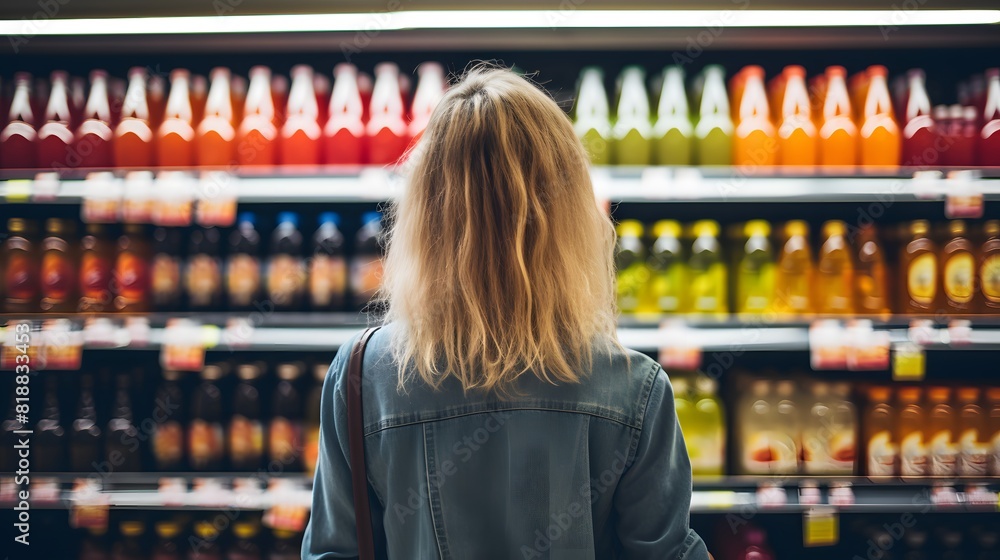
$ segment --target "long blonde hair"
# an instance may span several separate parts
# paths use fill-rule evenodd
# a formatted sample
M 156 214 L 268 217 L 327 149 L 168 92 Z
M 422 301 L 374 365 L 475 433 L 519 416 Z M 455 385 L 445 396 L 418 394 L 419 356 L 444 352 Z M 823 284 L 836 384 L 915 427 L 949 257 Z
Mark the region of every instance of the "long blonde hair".
M 401 366 L 399 385 L 403 388 L 410 370 L 434 388 L 450 375 L 459 379 L 465 391 L 476 388 L 506 394 L 520 375 L 529 372 L 550 383 L 576 382 L 592 367 L 594 349 L 617 347 L 613 252 L 615 234 L 612 222 L 596 205 L 586 154 L 566 115 L 547 94 L 510 70 L 480 64 L 466 73 L 444 96 L 409 159 L 406 188 L 389 213 L 390 228 L 380 297 L 387 308 L 385 320 L 398 325 L 391 344 L 394 357 Z

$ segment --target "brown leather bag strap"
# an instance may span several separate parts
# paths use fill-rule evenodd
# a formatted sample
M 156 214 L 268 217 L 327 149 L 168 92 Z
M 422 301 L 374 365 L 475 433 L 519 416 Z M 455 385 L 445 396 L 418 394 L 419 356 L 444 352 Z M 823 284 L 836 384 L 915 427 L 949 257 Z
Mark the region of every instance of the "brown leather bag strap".
M 359 553 L 359 560 L 375 560 L 374 540 L 364 449 L 364 429 L 362 401 L 362 369 L 365 350 L 370 338 L 379 327 L 367 328 L 356 341 L 351 351 L 348 372 L 348 389 L 347 404 L 350 460 Z

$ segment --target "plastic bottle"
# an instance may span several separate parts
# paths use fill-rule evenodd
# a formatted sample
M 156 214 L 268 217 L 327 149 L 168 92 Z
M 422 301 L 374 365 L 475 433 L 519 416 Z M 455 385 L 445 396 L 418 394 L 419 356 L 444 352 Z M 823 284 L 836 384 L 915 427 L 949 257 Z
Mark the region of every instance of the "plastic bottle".
M 617 284 L 617 296 L 618 306 L 621 313 L 631 314 L 640 311 L 648 283 L 650 279 L 650 273 L 646 259 L 646 249 L 642 241 L 644 233 L 642 223 L 632 220 L 626 220 L 617 225 L 618 240 L 616 252 Z
M 784 92 L 781 97 L 780 118 L 777 130 L 779 163 L 788 166 L 815 166 L 818 158 L 817 131 L 811 117 L 811 106 L 805 79 L 807 74 L 802 66 L 789 66 L 784 69 Z
M 129 72 L 129 83 L 122 109 L 121 119 L 114 131 L 113 150 L 113 162 L 116 167 L 137 167 L 148 168 L 154 164 L 154 135 L 151 123 L 147 96 L 145 67 L 134 67 Z
M 292 84 L 288 96 L 285 120 L 280 133 L 280 162 L 284 165 L 314 165 L 319 163 L 322 130 L 317 122 L 319 113 L 313 86 L 313 69 L 306 65 L 298 65 L 292 68 Z
M 76 251 L 76 244 L 72 237 L 71 223 L 64 220 L 51 218 L 46 221 L 46 236 L 41 243 L 40 306 L 42 311 L 65 313 L 76 311 L 78 286 Z
M 724 315 L 728 312 L 727 287 L 727 270 L 718 239 L 719 231 L 719 224 L 711 220 L 703 220 L 694 223 L 692 227 L 693 239 L 688 268 L 690 276 L 689 291 L 690 311 L 699 314 Z
M 891 100 L 887 82 L 887 69 L 883 66 L 871 66 L 866 71 L 867 86 L 862 107 L 859 136 L 860 152 L 859 162 L 863 166 L 886 167 L 895 167 L 900 164 L 901 148 L 901 138 L 899 128 L 894 118 Z
M 656 143 L 656 162 L 660 165 L 692 165 L 692 141 L 694 133 L 684 85 L 684 72 L 680 66 L 671 66 L 664 70 L 662 89 L 659 99 L 656 119 L 652 133 Z
M 827 221 L 823 227 L 823 242 L 819 250 L 816 279 L 816 311 L 821 314 L 848 315 L 854 313 L 854 267 L 851 249 L 846 237 L 846 223 L 839 221 Z
M 958 422 L 959 430 L 957 439 L 958 449 L 958 474 L 962 476 L 977 477 L 985 477 L 987 473 L 987 449 L 985 440 L 988 428 L 987 417 L 980 403 L 980 389 L 972 387 L 958 388 Z
M 932 118 L 932 106 L 925 87 L 925 76 L 923 70 L 914 69 L 907 72 L 908 92 L 902 129 L 902 165 L 924 166 L 936 163 L 937 157 L 931 162 L 927 155 L 935 152 L 934 128 L 935 124 Z
M 236 149 L 236 158 L 239 165 L 256 166 L 270 166 L 277 163 L 278 139 L 278 131 L 275 125 L 275 108 L 271 90 L 271 70 L 264 66 L 254 66 L 250 71 L 250 79 L 242 116 L 237 132 Z
M 873 386 L 868 391 L 868 408 L 866 409 L 864 421 L 867 463 L 865 474 L 871 477 L 887 477 L 896 475 L 899 471 L 898 458 L 899 452 L 897 434 L 895 423 L 895 411 L 890 400 L 890 391 L 888 387 L 882 386 Z
M 358 84 L 358 71 L 354 65 L 347 63 L 340 63 L 333 68 L 334 82 L 329 104 L 329 117 L 324 128 L 324 141 L 325 163 L 332 164 L 358 165 L 364 163 L 366 158 L 363 152 L 365 141 L 365 126 L 363 120 L 364 108 Z
M 318 227 L 312 239 L 312 257 L 309 263 L 309 287 L 308 291 L 310 308 L 314 310 L 333 310 L 342 309 L 346 303 L 348 272 L 343 248 L 344 238 L 338 227 L 341 219 L 337 213 L 325 212 L 319 216 Z
M 236 134 L 233 124 L 233 111 L 231 91 L 231 77 L 229 69 L 217 66 L 211 72 L 211 85 L 206 102 L 204 115 L 196 129 L 196 161 L 198 165 L 221 167 L 230 165 L 235 161 L 234 153 Z
M 111 128 L 112 118 L 108 92 L 108 77 L 107 72 L 100 70 L 93 70 L 90 74 L 90 93 L 84 110 L 83 121 L 76 131 L 74 148 L 80 160 L 80 167 L 89 168 L 107 168 L 112 166 L 112 153 L 113 132 Z
M 910 238 L 903 249 L 899 262 L 899 268 L 902 279 L 901 293 L 902 297 L 901 311 L 908 314 L 919 314 L 930 313 L 935 310 L 938 297 L 938 259 L 934 242 L 929 238 L 929 226 L 926 220 L 918 220 L 910 224 Z
M 292 363 L 279 364 L 277 369 L 278 383 L 274 390 L 271 406 L 271 419 L 268 429 L 267 457 L 273 464 L 282 464 L 287 469 L 294 472 L 302 469 L 302 401 L 297 385 L 301 372 L 300 365 Z
M 773 252 L 769 238 L 770 232 L 770 224 L 763 220 L 750 220 L 744 227 L 744 235 L 746 239 L 738 267 L 736 308 L 738 313 L 760 314 L 772 310 L 775 282 L 775 266 Z
M 1000 68 L 992 68 L 986 71 L 986 86 L 985 101 L 982 113 L 982 127 L 980 131 L 978 142 L 978 164 L 982 166 L 1000 166 Z
M 369 212 L 362 215 L 362 226 L 357 233 L 354 247 L 355 251 L 350 266 L 350 281 L 353 303 L 355 308 L 364 308 L 375 295 L 381 284 L 383 255 L 380 240 L 382 229 L 381 219 L 382 215 L 378 212 Z
M 194 162 L 194 148 L 195 136 L 193 111 L 189 85 L 190 73 L 183 69 L 175 69 L 171 74 L 171 84 L 162 122 L 157 131 L 155 144 L 157 165 L 167 167 L 191 167 Z
M 779 413 L 779 396 L 773 393 L 770 381 L 759 379 L 754 381 L 747 399 L 741 412 L 742 420 L 737 424 L 741 429 L 742 433 L 739 439 L 743 446 L 741 465 L 744 474 L 789 474 L 797 471 L 798 450 L 795 439 L 789 435 L 791 426 L 782 426 L 783 417 Z
M 933 387 L 928 390 L 929 409 L 928 414 L 928 429 L 925 435 L 928 447 L 929 463 L 929 474 L 933 476 L 955 476 L 957 472 L 958 460 L 957 437 L 957 427 L 955 411 L 950 403 L 951 391 L 948 387 Z
M 291 212 L 281 212 L 277 217 L 277 226 L 271 236 L 267 269 L 265 292 L 268 299 L 273 303 L 276 310 L 295 310 L 300 308 L 304 300 L 306 273 L 302 252 L 303 239 L 298 227 L 298 214 Z
M 375 66 L 375 83 L 370 104 L 369 117 L 366 127 L 366 140 L 368 160 L 372 165 L 386 165 L 393 164 L 402 157 L 410 141 L 408 128 L 404 116 L 405 109 L 400 84 L 399 69 L 396 64 L 385 62 Z
M 736 124 L 733 142 L 733 165 L 753 167 L 775 165 L 778 160 L 779 146 L 774 125 L 771 120 L 764 82 L 764 70 L 758 66 L 748 66 L 742 70 L 744 83 L 739 103 L 739 117 Z
M 0 132 L 0 166 L 7 169 L 22 168 L 37 168 L 37 131 L 34 124 L 35 120 L 31 102 L 31 75 L 25 72 L 21 72 L 14 75 L 14 92 L 7 117 L 6 124 Z
M 417 69 L 419 80 L 414 95 L 410 113 L 411 117 L 408 135 L 415 140 L 419 138 L 429 121 L 434 110 L 446 92 L 446 83 L 444 69 L 441 64 L 434 62 L 424 62 Z
M 99 461 L 102 454 L 103 439 L 102 432 L 98 419 L 94 394 L 94 381 L 93 374 L 81 374 L 79 389 L 80 393 L 73 421 L 70 428 L 69 439 L 69 461 L 70 469 L 74 472 L 88 472 L 92 470 L 95 463 Z
M 261 295 L 261 285 L 260 236 L 255 227 L 256 215 L 250 212 L 243 212 L 238 216 L 236 229 L 230 232 L 225 274 L 227 306 L 231 309 L 250 310 Z
M 250 472 L 259 468 L 264 457 L 264 430 L 262 420 L 261 403 L 259 382 L 263 373 L 261 367 L 255 364 L 242 364 L 237 369 L 238 382 L 233 392 L 232 413 L 230 417 L 227 442 L 228 456 L 233 470 Z
M 889 313 L 889 305 L 887 291 L 887 274 L 884 253 L 879 243 L 877 231 L 874 225 L 866 224 L 860 228 L 857 237 L 857 266 L 854 277 L 855 281 L 855 302 L 857 311 L 862 314 L 884 315 Z
M 680 223 L 672 220 L 663 220 L 656 223 L 653 228 L 654 241 L 647 261 L 651 276 L 649 286 L 649 307 L 660 313 L 676 313 L 681 311 L 686 301 L 686 264 L 680 239 L 682 231 Z
M 220 252 L 220 234 L 218 229 L 213 227 L 193 229 L 189 236 L 188 257 L 184 273 L 184 285 L 187 298 L 187 303 L 190 308 L 202 310 L 217 309 L 221 306 L 223 286 L 222 267 L 219 256 Z
M 784 227 L 785 242 L 778 257 L 775 278 L 775 291 L 774 302 L 777 313 L 801 316 L 810 313 L 812 309 L 812 292 L 815 270 L 808 238 L 809 232 L 808 224 L 801 220 L 793 220 L 786 223 Z
M 181 373 L 173 370 L 163 370 L 162 381 L 156 389 L 153 412 L 157 420 L 151 436 L 151 447 L 156 470 L 162 472 L 178 472 L 184 468 L 185 444 L 184 424 L 186 420 L 184 406 L 184 393 L 180 385 Z
M 692 464 L 693 474 L 704 476 L 720 476 L 724 474 L 726 453 L 725 448 L 726 437 L 724 411 L 717 394 L 717 382 L 706 376 L 699 376 L 695 381 L 693 430 L 694 440 L 699 442 L 700 454 L 696 462 L 692 456 Z
M 650 106 L 646 88 L 644 71 L 640 67 L 632 66 L 624 68 L 620 77 L 620 92 L 616 114 L 616 120 L 612 130 L 615 162 L 620 165 L 649 165 L 652 159 L 653 132 L 650 119 Z
M 120 373 L 117 377 L 115 397 L 110 420 L 107 425 L 105 443 L 104 447 L 108 457 L 119 456 L 121 461 L 116 467 L 116 472 L 138 472 L 141 468 L 141 449 L 137 446 L 138 440 L 138 431 L 134 423 L 134 417 L 130 391 L 131 384 L 128 374 Z
M 574 110 L 574 130 L 582 142 L 590 157 L 591 162 L 596 165 L 607 165 L 611 163 L 611 147 L 613 143 L 609 105 L 604 85 L 604 78 L 603 71 L 597 67 L 587 67 L 581 71 Z
M 34 232 L 33 224 L 21 218 L 10 218 L 7 222 L 7 237 L 2 246 L 0 257 L 3 262 L 3 284 L 2 289 L 4 310 L 9 313 L 23 313 L 36 311 L 39 303 L 39 255 L 31 237 Z
M 941 256 L 941 291 L 946 308 L 949 313 L 962 314 L 967 314 L 972 312 L 980 306 L 976 300 L 975 279 L 976 266 L 973 246 L 966 235 L 966 223 L 961 220 L 954 220 L 947 225 L 952 238 L 944 247 Z
M 37 131 L 37 145 L 38 149 L 37 162 L 41 168 L 54 168 L 75 167 L 80 164 L 77 155 L 70 156 L 74 141 L 74 135 L 71 126 L 71 117 L 68 94 L 68 74 L 64 71 L 54 71 L 51 75 L 51 89 L 44 116 L 45 122 Z
M 819 135 L 819 150 L 820 164 L 824 166 L 837 166 L 852 167 L 856 165 L 858 160 L 858 129 L 854 122 L 851 102 L 846 83 L 846 70 L 840 66 L 831 66 L 826 69 L 825 97 L 822 107 Z
M 201 382 L 192 394 L 190 411 L 191 415 L 187 436 L 188 458 L 191 467 L 196 471 L 214 472 L 221 470 L 225 445 L 222 421 L 222 411 L 221 392 L 217 384 L 223 375 L 222 369 L 214 364 L 204 367 L 200 375 Z
M 154 230 L 153 237 L 154 243 L 151 270 L 151 297 L 153 307 L 158 310 L 176 310 L 180 305 L 183 276 L 182 272 L 180 232 L 175 228 L 158 227 Z
M 977 269 L 978 285 L 981 297 L 982 313 L 1000 313 L 1000 220 L 990 220 L 985 223 L 983 228 L 986 238 L 979 251 L 977 262 Z
M 922 477 L 929 473 L 929 463 L 924 435 L 925 427 L 925 420 L 924 411 L 920 403 L 920 389 L 916 387 L 905 387 L 898 390 L 899 406 L 900 410 L 897 422 L 897 436 L 900 442 L 900 475 L 910 477 Z
M 45 382 L 44 405 L 41 412 L 41 417 L 35 426 L 31 441 L 32 468 L 37 472 L 49 473 L 64 471 L 66 464 L 65 450 L 66 444 L 66 433 L 60 421 L 59 403 L 56 377 L 48 375 Z

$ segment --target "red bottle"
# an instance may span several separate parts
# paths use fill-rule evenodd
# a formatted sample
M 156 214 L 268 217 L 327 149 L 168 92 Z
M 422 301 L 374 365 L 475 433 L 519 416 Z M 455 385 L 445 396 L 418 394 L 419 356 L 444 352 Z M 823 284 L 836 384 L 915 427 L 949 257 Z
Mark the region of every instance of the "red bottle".
M 319 154 L 322 132 L 318 122 L 318 108 L 313 87 L 313 69 L 306 65 L 299 65 L 292 68 L 292 85 L 289 93 L 285 121 L 281 131 L 281 164 L 286 165 L 315 165 L 319 163 Z
M 411 109 L 411 118 L 409 126 L 409 133 L 415 143 L 426 127 L 434 110 L 444 95 L 447 89 L 444 70 L 441 64 L 434 62 L 427 62 L 420 65 L 417 71 L 419 78 L 418 84 L 415 92 Z
M 277 138 L 278 132 L 274 122 L 275 110 L 271 88 L 272 80 L 270 69 L 263 66 L 256 66 L 250 69 L 250 78 L 242 120 L 238 129 L 236 149 L 237 162 L 241 165 L 274 165 L 276 161 Z
M 31 105 L 31 75 L 23 72 L 15 75 L 15 87 L 8 115 L 7 123 L 0 134 L 0 167 L 9 169 L 16 168 L 36 168 L 37 156 L 37 150 L 35 144 L 37 137 L 37 132 L 34 125 L 34 116 Z
M 7 221 L 7 237 L 0 249 L 0 268 L 3 272 L 3 286 L 1 287 L 3 295 L 3 310 L 12 313 L 32 312 L 37 310 L 39 293 L 39 262 L 37 249 L 33 244 L 31 237 L 33 230 L 32 224 L 20 218 L 12 218 Z
M 84 78 L 77 76 L 70 79 L 69 99 L 71 119 L 70 120 L 70 130 L 76 130 L 84 119 L 83 115 L 86 103 L 86 82 Z
M 954 105 L 949 110 L 949 115 L 951 119 L 949 128 L 950 146 L 947 153 L 947 164 L 951 166 L 967 167 L 976 165 L 976 143 L 978 130 L 975 107 L 969 106 Z
M 153 146 L 154 134 L 150 122 L 145 68 L 136 67 L 129 70 L 129 83 L 123 103 L 120 121 L 115 130 L 113 149 L 113 159 L 115 167 L 140 167 L 147 168 L 153 166 Z
M 284 112 L 287 108 L 289 89 L 289 83 L 287 77 L 278 73 L 272 77 L 270 86 L 272 94 L 273 104 L 276 111 L 275 124 L 283 123 L 285 118 Z
M 324 75 L 319 73 L 315 73 L 313 79 L 313 86 L 317 102 L 318 114 L 318 123 L 322 128 L 326 123 L 330 113 L 328 113 L 331 97 L 331 80 Z
M 111 112 L 109 103 L 107 73 L 102 70 L 95 70 L 90 73 L 91 86 L 90 93 L 84 112 L 84 120 L 76 132 L 75 150 L 81 162 L 81 167 L 94 168 L 108 168 L 112 165 L 111 149 L 113 134 L 111 127 Z
M 233 125 L 233 115 L 230 83 L 231 79 L 230 72 L 227 68 L 217 67 L 211 71 L 211 86 L 206 103 L 204 116 L 197 128 L 196 141 L 196 152 L 197 164 L 201 166 L 228 166 L 234 161 L 234 146 L 236 134 Z
M 201 121 L 204 115 L 208 91 L 208 82 L 204 75 L 193 75 L 190 80 L 190 99 L 192 107 L 192 125 L 196 127 Z
M 395 63 L 381 63 L 375 67 L 376 78 L 370 105 L 370 115 L 366 128 L 369 163 L 377 165 L 394 164 L 403 154 L 409 142 L 408 128 L 404 118 L 404 109 L 398 67 Z
M 69 102 L 69 93 L 68 74 L 63 71 L 54 71 L 51 75 L 51 86 L 49 100 L 45 110 L 45 123 L 37 131 L 38 163 L 41 168 L 54 168 L 77 167 L 80 163 L 77 156 L 70 153 L 74 142 L 74 134 L 70 127 L 72 118 Z
M 982 114 L 983 118 L 983 124 L 979 136 L 978 155 L 979 165 L 986 166 L 1000 166 L 1000 69 L 992 68 L 986 71 L 986 89 L 984 106 Z
M 324 140 L 325 164 L 344 164 L 355 165 L 364 163 L 363 149 L 365 128 L 362 118 L 364 111 L 358 80 L 357 67 L 348 63 L 340 63 L 334 69 L 334 82 L 330 102 L 328 120 L 324 129 Z
M 935 148 L 934 121 L 931 116 L 932 108 L 925 86 L 925 76 L 923 70 L 913 69 L 907 73 L 907 99 L 903 115 L 902 140 L 902 165 L 918 166 L 941 165 L 941 155 Z
M 188 71 L 183 69 L 176 69 L 171 74 L 171 87 L 164 114 L 164 119 L 156 134 L 156 162 L 158 166 L 177 167 L 188 167 L 194 163 L 194 148 L 195 132 L 193 126 L 193 117 L 189 86 L 190 75 Z

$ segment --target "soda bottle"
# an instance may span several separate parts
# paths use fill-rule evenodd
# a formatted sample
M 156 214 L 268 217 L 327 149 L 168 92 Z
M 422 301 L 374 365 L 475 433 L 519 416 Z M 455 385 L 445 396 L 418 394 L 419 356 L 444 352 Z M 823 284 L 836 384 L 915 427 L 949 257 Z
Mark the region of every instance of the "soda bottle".
M 265 291 L 268 298 L 274 305 L 275 310 L 298 310 L 303 303 L 305 288 L 305 266 L 302 256 L 302 236 L 298 229 L 298 214 L 291 212 L 280 212 L 277 217 L 277 226 L 272 233 Z
M 180 254 L 180 232 L 174 228 L 159 227 L 154 230 L 153 237 L 154 243 L 151 270 L 151 296 L 153 307 L 158 310 L 176 310 L 179 306 L 181 297 L 182 279 L 182 266 Z
M 76 311 L 77 303 L 77 283 L 75 242 L 71 245 L 69 237 L 72 233 L 70 223 L 63 220 L 51 218 L 46 221 L 46 237 L 42 241 L 40 306 L 42 311 L 65 313 Z
M 292 85 L 289 93 L 284 124 L 281 129 L 280 160 L 283 165 L 314 165 L 319 163 L 319 150 L 322 132 L 318 122 L 319 113 L 313 86 L 313 69 L 306 65 L 298 65 L 292 68 Z
M 256 216 L 250 212 L 241 212 L 237 220 L 237 228 L 231 232 L 229 239 L 229 248 L 225 272 L 227 301 L 229 309 L 249 310 L 261 295 L 260 235 L 255 228 Z
M 617 226 L 618 240 L 616 255 L 617 281 L 617 299 L 620 312 L 628 314 L 640 311 L 645 292 L 650 279 L 650 273 L 646 260 L 646 249 L 642 241 L 643 235 L 643 227 L 640 222 L 633 220 L 624 220 Z
M 697 165 L 732 165 L 732 146 L 733 124 L 725 85 L 724 72 L 720 66 L 713 65 L 705 68 L 699 106 L 698 121 L 694 129 L 694 141 Z
M 409 136 L 413 138 L 415 143 L 427 125 L 435 108 L 443 97 L 447 88 L 443 66 L 435 62 L 425 62 L 418 67 L 417 71 L 419 78 L 418 84 L 415 92 L 411 109 L 411 120 L 409 126 Z
M 857 312 L 864 314 L 884 315 L 889 313 L 889 305 L 887 293 L 887 274 L 884 253 L 879 243 L 875 226 L 868 224 L 860 228 L 857 239 L 857 268 L 855 272 L 855 288 Z
M 406 123 L 404 119 L 404 105 L 400 87 L 399 68 L 395 63 L 380 63 L 375 68 L 375 82 L 370 105 L 370 113 L 366 128 L 367 155 L 370 163 L 376 165 L 393 164 L 402 156 L 410 140 Z
M 742 71 L 744 82 L 742 93 L 739 98 L 739 116 L 735 129 L 733 144 L 733 164 L 753 167 L 774 165 L 777 161 L 779 146 L 777 142 L 775 128 L 770 119 L 768 100 L 764 84 L 764 70 L 758 66 L 748 66 Z
M 811 106 L 805 79 L 805 69 L 800 66 L 788 66 L 783 70 L 784 91 L 781 97 L 781 112 L 778 127 L 778 148 L 779 160 L 782 165 L 813 166 L 817 163 L 817 132 L 811 117 Z
M 228 434 L 228 452 L 232 469 L 239 471 L 253 471 L 260 467 L 264 454 L 264 438 L 260 400 L 259 379 L 263 373 L 262 368 L 255 364 L 242 364 L 237 369 L 238 382 L 235 388 Z
M 275 388 L 271 404 L 271 421 L 268 428 L 268 458 L 274 464 L 281 464 L 291 471 L 301 470 L 302 440 L 302 400 L 297 386 L 297 381 L 301 374 L 300 365 L 292 363 L 285 363 L 278 366 L 277 371 L 279 382 Z
M 775 267 L 772 248 L 769 237 L 771 231 L 769 223 L 763 220 L 751 220 L 744 226 L 744 234 L 747 240 L 743 248 L 737 279 L 737 298 L 736 305 L 738 313 L 762 313 L 771 309 L 775 283 Z
M 685 302 L 686 268 L 681 241 L 681 226 L 679 222 L 671 220 L 661 220 L 654 225 L 653 232 L 655 239 L 648 258 L 648 266 L 651 276 L 649 284 L 650 308 L 660 313 L 680 313 Z
M 129 70 L 129 83 L 122 110 L 122 118 L 114 132 L 113 159 L 115 167 L 151 167 L 153 163 L 153 146 L 154 134 L 151 126 L 146 87 L 146 70 L 140 66 Z
M 100 312 L 111 309 L 112 297 L 110 284 L 115 258 L 115 248 L 107 232 L 107 227 L 102 224 L 87 224 L 85 236 L 81 239 L 81 250 L 79 274 L 80 299 L 78 306 L 80 311 Z
M 103 439 L 96 409 L 94 394 L 94 380 L 93 375 L 84 373 L 81 377 L 80 386 L 80 395 L 76 410 L 76 415 L 71 426 L 69 438 L 69 462 L 72 472 L 87 472 L 95 469 L 101 456 Z
M 44 403 L 41 418 L 36 424 L 32 438 L 32 468 L 38 472 L 59 472 L 65 470 L 66 450 L 66 434 L 60 421 L 59 403 L 57 390 L 56 377 L 50 374 L 46 377 Z
M 950 402 L 951 396 L 951 390 L 946 387 L 933 387 L 928 390 L 929 409 L 928 427 L 926 438 L 928 444 L 929 464 L 929 475 L 948 477 L 957 475 L 958 460 L 957 439 L 957 418 Z
M 158 471 L 175 472 L 183 469 L 185 448 L 184 437 L 184 395 L 179 383 L 181 375 L 178 371 L 170 370 L 164 370 L 162 374 L 162 381 L 155 393 L 153 413 L 157 415 L 157 421 L 151 438 L 152 442 L 152 454 Z
M 195 135 L 192 103 L 189 89 L 190 73 L 183 69 L 175 69 L 171 74 L 171 83 L 162 123 L 156 133 L 156 165 L 167 167 L 191 167 L 194 162 L 194 149 Z
M 129 374 L 122 373 L 117 376 L 116 391 L 112 414 L 106 429 L 105 450 L 109 457 L 121 456 L 121 464 L 116 466 L 116 472 L 138 472 L 141 467 L 141 452 L 134 442 L 138 442 L 138 431 L 135 425 L 131 400 Z
M 4 298 L 4 310 L 9 313 L 24 313 L 37 311 L 39 301 L 39 256 L 30 236 L 35 232 L 33 224 L 21 218 L 10 218 L 7 222 L 7 239 L 3 242 L 0 258 L 4 262 L 0 270 L 4 273 L 2 291 Z
M 662 89 L 658 103 L 657 118 L 653 128 L 653 136 L 656 141 L 656 162 L 661 165 L 690 165 L 692 161 L 691 147 L 693 130 L 684 84 L 684 73 L 680 66 L 672 66 L 664 70 Z
M 930 239 L 928 222 L 924 220 L 916 220 L 909 225 L 910 237 L 902 252 L 899 267 L 902 279 L 901 293 L 903 302 L 900 307 L 905 314 L 931 313 L 936 308 L 938 279 L 938 261 L 934 242 Z
M 196 138 L 196 161 L 199 166 L 229 166 L 234 160 L 234 147 L 236 134 L 233 124 L 233 110 L 230 84 L 232 79 L 228 68 L 218 67 L 211 71 L 211 85 L 206 102 L 204 116 L 197 127 Z
M 272 165 L 276 164 L 277 138 L 278 133 L 275 123 L 275 108 L 271 90 L 271 70 L 264 66 L 254 66 L 250 71 L 250 79 L 241 122 L 237 134 L 236 153 L 238 165 Z
M 982 127 L 980 131 L 978 145 L 978 164 L 982 166 L 1000 166 L 1000 68 L 990 68 L 986 73 L 985 101 L 982 112 Z
M 15 87 L 8 114 L 7 122 L 0 134 L 0 166 L 7 169 L 18 168 L 32 168 L 37 167 L 37 133 L 34 123 L 34 114 L 31 104 L 31 75 L 21 71 L 14 76 Z
M 603 71 L 597 67 L 586 67 L 581 72 L 574 110 L 574 129 L 581 140 L 590 157 L 591 162 L 596 165 L 608 165 L 611 161 L 611 152 L 610 145 L 612 141 L 609 106 L 604 84 Z
M 989 220 L 984 225 L 984 231 L 986 238 L 980 249 L 977 261 L 977 272 L 979 289 L 981 293 L 982 311 L 986 313 L 1000 313 L 1000 220 Z
M 958 422 L 959 430 L 957 439 L 959 456 L 958 461 L 958 474 L 962 476 L 983 477 L 987 476 L 987 449 L 985 440 L 988 430 L 986 415 L 980 403 L 980 390 L 973 387 L 962 387 L 957 390 L 959 408 L 958 413 Z
M 882 386 L 874 386 L 868 390 L 868 407 L 865 413 L 864 423 L 867 461 L 866 476 L 892 476 L 898 473 L 898 440 L 896 440 L 895 411 L 890 400 L 890 391 L 888 387 Z
M 976 297 L 974 284 L 976 267 L 972 244 L 966 236 L 966 223 L 961 220 L 954 220 L 947 225 L 952 238 L 944 247 L 941 256 L 941 292 L 948 312 L 957 314 L 970 313 L 979 307 Z
M 193 309 L 216 309 L 221 306 L 222 298 L 222 269 L 219 256 L 220 252 L 220 235 L 218 229 L 213 227 L 195 229 L 191 232 L 188 254 L 188 260 L 184 276 L 184 283 L 189 307 Z
M 334 310 L 343 308 L 346 303 L 348 271 L 343 249 L 344 238 L 338 227 L 341 219 L 337 213 L 325 212 L 319 216 L 319 225 L 313 237 L 313 253 L 309 265 L 309 296 L 310 308 L 314 310 Z
M 918 69 L 908 71 L 907 78 L 908 83 L 907 92 L 908 92 L 903 123 L 902 138 L 902 161 L 904 165 L 910 165 L 919 166 L 934 163 L 937 157 L 932 161 L 928 161 L 928 154 L 934 153 L 934 121 L 932 117 L 932 106 L 925 87 L 925 76 L 923 71 Z
M 324 128 L 324 140 L 325 164 L 346 164 L 355 165 L 364 163 L 365 159 L 363 153 L 365 126 L 362 118 L 364 111 L 360 91 L 358 87 L 358 72 L 354 65 L 347 63 L 340 63 L 334 67 L 334 82 L 330 100 L 329 117 Z
M 811 250 L 808 238 L 809 234 L 808 224 L 801 220 L 794 220 L 786 223 L 784 227 L 785 240 L 778 258 L 775 282 L 775 307 L 779 313 L 802 316 L 812 311 L 811 294 L 813 283 L 814 267 Z
M 887 70 L 883 65 L 870 66 L 866 71 L 867 85 L 864 89 L 863 109 L 861 113 L 859 138 L 860 150 L 859 162 L 863 166 L 894 167 L 900 164 L 901 141 L 899 128 L 893 116 L 893 110 L 887 82 Z
M 118 253 L 115 263 L 113 273 L 117 286 L 117 292 L 114 302 L 114 310 L 126 312 L 148 312 L 150 297 L 149 262 L 150 254 L 144 226 L 137 224 L 125 224 L 124 229 L 124 234 L 118 238 Z
M 112 117 L 109 102 L 107 77 L 107 72 L 100 70 L 95 70 L 90 73 L 90 92 L 84 112 L 84 120 L 76 131 L 75 144 L 75 149 L 81 161 L 80 166 L 87 168 L 106 168 L 112 165 L 112 150 L 113 132 L 111 128 Z
M 51 87 L 49 99 L 45 111 L 45 123 L 37 130 L 38 163 L 41 168 L 54 168 L 75 167 L 81 163 L 75 159 L 80 157 L 74 154 L 72 160 L 70 154 L 74 140 L 74 135 L 71 127 L 71 116 L 68 98 L 68 74 L 63 71 L 54 71 L 51 75 Z
M 193 470 L 211 472 L 221 470 L 225 446 L 222 422 L 222 395 L 217 383 L 223 376 L 223 370 L 215 364 L 204 367 L 200 375 L 202 381 L 193 394 L 191 400 L 191 418 L 187 433 L 188 459 Z
M 383 254 L 380 240 L 382 231 L 381 212 L 368 212 L 362 215 L 362 226 L 357 233 L 355 239 L 355 252 L 350 265 L 350 282 L 353 306 L 359 309 L 364 308 L 376 294 L 381 284 L 383 266 L 382 262 Z
M 827 221 L 823 227 L 823 242 L 820 248 L 817 269 L 816 301 L 815 305 L 818 313 L 825 314 L 846 315 L 854 312 L 854 265 L 850 247 L 846 237 L 846 224 L 841 221 Z
M 612 129 L 614 144 L 615 162 L 620 165 L 649 165 L 652 160 L 652 146 L 653 132 L 650 120 L 650 109 L 643 68 L 631 66 L 624 69 L 619 79 L 620 89 L 615 123 Z

